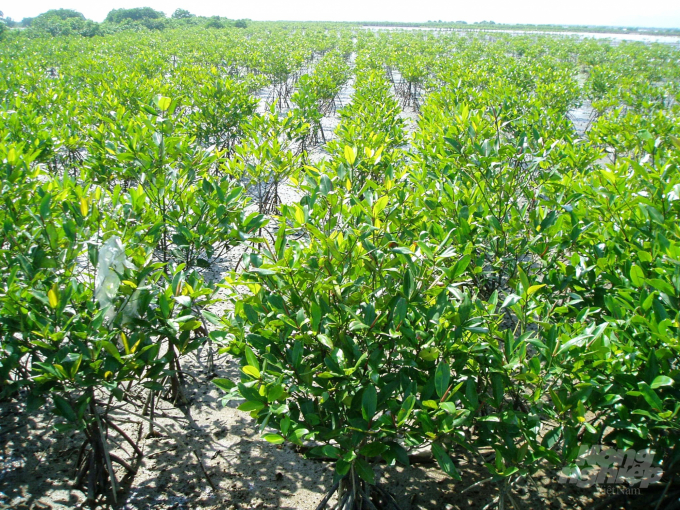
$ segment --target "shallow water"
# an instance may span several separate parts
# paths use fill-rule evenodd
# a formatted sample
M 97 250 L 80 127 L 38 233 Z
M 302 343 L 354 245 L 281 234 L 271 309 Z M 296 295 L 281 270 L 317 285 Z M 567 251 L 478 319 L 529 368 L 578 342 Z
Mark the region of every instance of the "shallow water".
M 583 38 L 606 39 L 617 41 L 633 41 L 651 43 L 680 44 L 680 36 L 668 36 L 643 33 L 606 33 L 546 31 L 533 31 L 494 29 L 495 30 L 472 29 L 458 29 L 426 27 L 405 27 L 373 26 L 364 26 L 363 29 L 376 31 L 383 30 L 391 31 L 396 30 L 414 30 L 431 31 L 454 32 L 467 33 L 465 32 L 491 33 L 498 32 L 518 35 L 527 34 L 548 35 L 576 37 Z

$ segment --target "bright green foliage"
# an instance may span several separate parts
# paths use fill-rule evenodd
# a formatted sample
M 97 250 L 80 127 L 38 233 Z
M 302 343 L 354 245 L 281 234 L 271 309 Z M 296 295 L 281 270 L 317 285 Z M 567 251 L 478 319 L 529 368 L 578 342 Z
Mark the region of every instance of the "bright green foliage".
M 310 144 L 314 144 L 327 141 L 320 120 L 337 109 L 336 102 L 338 94 L 349 78 L 349 68 L 345 58 L 338 52 L 331 52 L 326 54 L 316 66 L 312 74 L 302 76 L 298 82 L 296 91 L 291 98 L 293 103 L 297 106 L 297 111 L 301 118 L 309 124 L 309 132 L 303 141 L 303 149 Z
M 310 455 L 334 459 L 341 500 L 359 509 L 375 481 L 373 461 L 408 464 L 411 451 L 426 447 L 446 474 L 459 478 L 457 457 L 485 452 L 486 467 L 504 492 L 538 469 L 573 465 L 583 444 L 657 450 L 655 461 L 669 476 L 677 475 L 680 438 L 680 229 L 680 108 L 680 66 L 676 47 L 530 36 L 364 31 L 330 25 L 251 24 L 245 29 L 208 30 L 182 12 L 169 21 L 148 11 L 113 11 L 106 29 L 185 27 L 175 32 L 119 32 L 99 38 L 52 37 L 30 30 L 7 37 L 0 49 L 0 381 L 3 397 L 26 398 L 32 409 L 45 403 L 61 416 L 58 427 L 86 432 L 76 485 L 117 497 L 106 435 L 117 433 L 110 403 L 138 399 L 148 413 L 160 396 L 184 406 L 182 357 L 215 340 L 240 361 L 240 381 L 216 380 L 259 423 L 265 441 L 310 446 Z M 237 245 L 246 249 L 237 269 L 218 285 L 207 272 Z M 334 113 L 342 87 L 353 86 L 352 100 L 338 111 L 340 123 L 329 141 L 320 124 Z M 83 21 L 63 14 L 45 17 L 58 25 Z M 323 160 L 312 159 L 306 149 L 323 142 Z M 219 318 L 209 309 L 219 302 L 229 310 Z M 292 188 L 298 198 L 283 202 L 283 190 Z M 586 121 L 575 126 L 571 118 L 581 111 Z
M 384 76 L 373 63 L 403 36 L 394 35 L 392 40 L 366 41 L 352 104 L 342 110 L 336 139 L 326 145 L 333 159 L 298 176 L 303 199 L 283 208 L 277 237 L 245 257 L 249 267 L 234 283 L 248 286 L 251 294 L 234 298 L 229 351 L 241 357 L 243 377 L 226 398 L 246 399 L 240 408 L 251 413 L 271 441 L 317 442 L 310 454 L 336 459 L 336 474 L 375 483 L 369 462 L 376 457 L 408 463 L 407 450 L 429 445 L 442 471 L 459 476 L 449 453 L 456 448 L 474 455 L 483 447 L 496 452 L 487 467 L 496 481 L 512 480 L 548 465 L 559 467 L 573 463 L 582 445 L 613 444 L 619 448 L 656 449 L 656 462 L 671 474 L 677 470 L 679 457 L 678 328 L 680 281 L 678 263 L 678 109 L 663 101 L 640 100 L 639 81 L 618 95 L 628 110 L 610 110 L 599 116 L 586 136 L 580 139 L 567 116 L 583 97 L 573 64 L 555 59 L 524 39 L 513 41 L 520 58 L 497 45 L 453 40 L 457 56 L 434 64 L 428 79 L 412 76 L 406 80 L 434 89 L 424 102 L 412 149 L 408 149 L 399 110 Z M 614 155 L 610 164 L 600 165 L 604 148 Z M 660 87 L 677 90 L 677 81 Z M 662 71 L 677 78 L 677 68 Z

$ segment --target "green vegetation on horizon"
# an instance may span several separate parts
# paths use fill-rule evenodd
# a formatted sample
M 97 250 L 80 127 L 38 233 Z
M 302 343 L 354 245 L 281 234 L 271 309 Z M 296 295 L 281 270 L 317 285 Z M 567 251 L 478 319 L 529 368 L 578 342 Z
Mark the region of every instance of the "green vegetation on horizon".
M 230 26 L 244 29 L 251 20 L 232 20 L 218 16 L 206 17 L 197 16 L 185 9 L 178 9 L 168 18 L 164 13 L 148 7 L 125 9 L 112 9 L 102 23 L 86 20 L 82 13 L 69 9 L 56 9 L 50 10 L 34 18 L 24 18 L 21 22 L 0 17 L 0 30 L 4 30 L 3 22 L 8 27 L 32 28 L 36 34 L 63 35 L 78 34 L 90 37 L 94 35 L 104 35 L 126 29 L 138 30 L 142 29 L 159 30 L 192 26 L 203 26 L 207 28 L 223 28 Z M 331 23 L 349 26 L 368 26 L 402 28 L 431 28 L 457 30 L 495 30 L 596 33 L 629 34 L 634 33 L 662 36 L 680 36 L 680 28 L 629 27 L 615 26 L 545 24 L 507 24 L 490 21 L 469 22 L 463 21 L 440 21 L 414 22 L 369 21 L 361 22 L 337 22 Z M 300 22 L 279 22 L 284 24 L 297 23 L 332 24 L 328 22 Z

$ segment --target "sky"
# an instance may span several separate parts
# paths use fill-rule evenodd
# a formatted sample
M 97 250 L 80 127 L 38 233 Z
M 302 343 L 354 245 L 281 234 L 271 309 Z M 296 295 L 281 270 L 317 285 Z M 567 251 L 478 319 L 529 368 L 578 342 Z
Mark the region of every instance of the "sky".
M 0 10 L 6 16 L 18 21 L 25 17 L 33 17 L 50 9 L 69 8 L 82 12 L 87 18 L 101 22 L 111 9 L 149 6 L 170 15 L 178 8 L 184 8 L 195 14 L 205 16 L 219 15 L 234 19 L 247 18 L 256 20 L 345 21 L 401 21 L 420 22 L 432 20 L 455 21 L 494 21 L 498 23 L 567 24 L 680 28 L 680 0 L 511 0 L 415 0 L 335 0 L 257 0 L 226 2 L 211 0 L 26 0 L 0 0 Z

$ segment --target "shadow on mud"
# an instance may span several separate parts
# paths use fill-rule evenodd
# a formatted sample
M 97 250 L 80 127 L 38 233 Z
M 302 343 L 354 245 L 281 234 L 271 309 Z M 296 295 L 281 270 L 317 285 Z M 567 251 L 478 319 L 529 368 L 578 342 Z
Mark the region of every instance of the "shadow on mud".
M 273 445 L 261 440 L 254 422 L 248 415 L 222 406 L 220 391 L 212 384 L 202 359 L 191 356 L 183 368 L 192 376 L 187 379 L 186 396 L 190 405 L 182 409 L 164 401 L 159 405 L 157 415 L 160 434 L 141 440 L 144 458 L 134 480 L 119 493 L 117 509 L 272 509 L 293 510 L 316 507 L 333 483 L 332 463 L 306 459 L 290 445 Z M 0 508 L 32 509 L 84 507 L 85 494 L 72 488 L 76 461 L 82 437 L 79 433 L 60 434 L 53 430 L 54 420 L 47 410 L 27 414 L 22 399 L 0 402 Z M 443 474 L 431 460 L 408 467 L 390 467 L 383 464 L 374 465 L 377 481 L 394 496 L 402 510 L 421 510 L 491 508 L 499 493 L 498 485 L 488 480 L 489 474 L 482 462 L 459 451 L 455 459 L 463 480 L 456 481 Z M 547 471 L 537 474 L 530 483 L 526 480 L 513 487 L 512 496 L 519 509 L 568 508 L 595 508 L 609 498 L 612 508 L 646 508 L 660 496 L 656 490 L 639 496 L 620 495 L 612 500 L 612 493 L 597 487 L 585 489 L 558 483 L 556 473 Z M 229 357 L 219 356 L 215 361 L 218 377 L 238 378 L 238 364 Z M 139 429 L 139 420 L 122 409 L 115 414 L 130 431 Z

